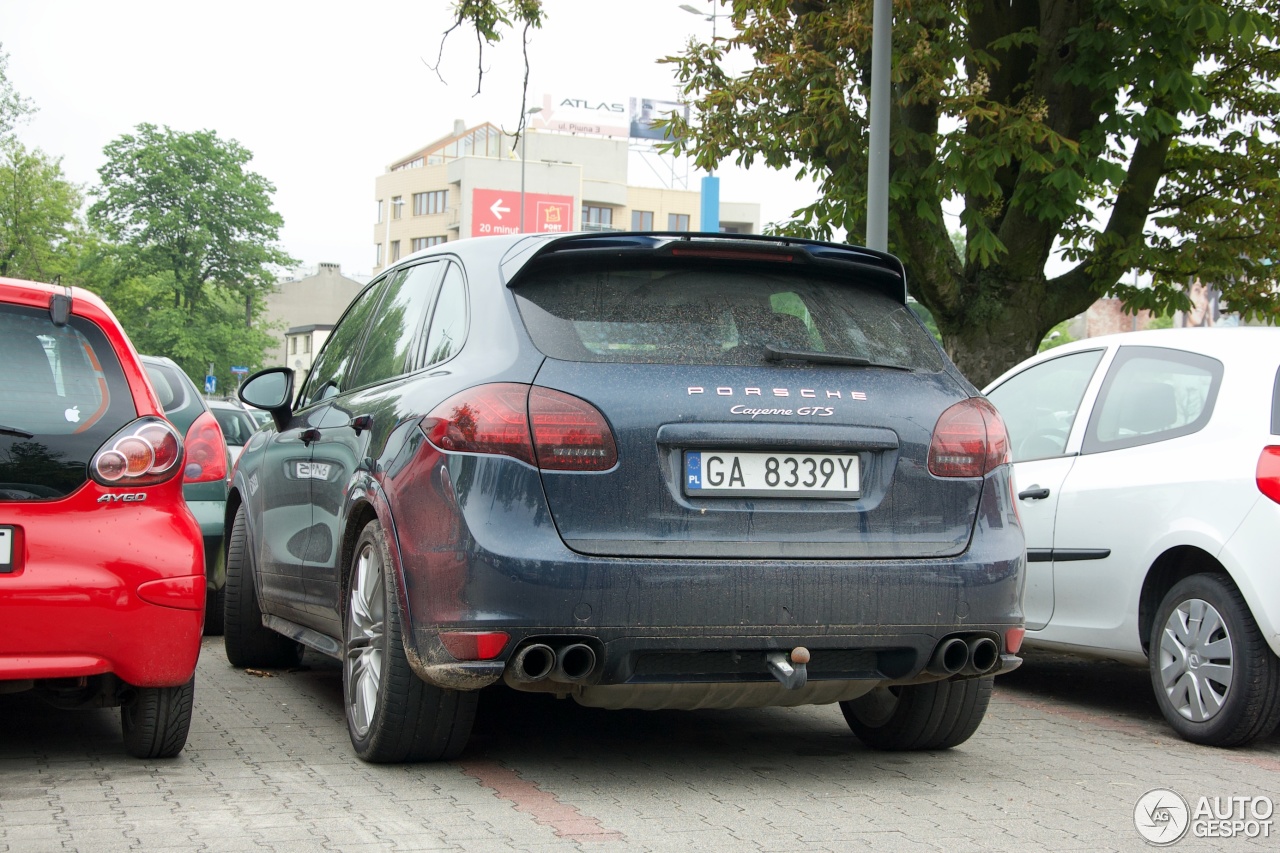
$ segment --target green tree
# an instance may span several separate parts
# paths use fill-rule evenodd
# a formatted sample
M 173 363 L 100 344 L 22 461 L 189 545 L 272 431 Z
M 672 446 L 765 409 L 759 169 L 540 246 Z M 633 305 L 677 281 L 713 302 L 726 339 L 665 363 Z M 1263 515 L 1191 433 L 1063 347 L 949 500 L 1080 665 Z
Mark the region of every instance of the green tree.
M 1049 330 L 1107 293 L 1159 313 L 1186 307 L 1185 282 L 1195 275 L 1219 284 L 1232 310 L 1251 318 L 1280 321 L 1275 269 L 1264 262 L 1280 256 L 1280 52 L 1274 35 L 1280 0 L 969 0 L 914 0 L 895 4 L 891 146 L 890 248 L 907 263 L 912 294 L 932 312 L 953 359 L 979 386 L 1034 351 Z M 864 233 L 872 0 L 732 0 L 733 33 L 668 58 L 697 119 L 671 118 L 676 137 L 667 149 L 690 152 L 704 169 L 730 159 L 785 169 L 795 163 L 822 184 L 822 196 L 781 227 L 783 232 L 818 237 Z M 958 254 L 948 237 L 943 202 L 961 200 L 965 250 Z M 1056 246 L 1073 267 L 1050 278 L 1044 269 Z M 1134 269 L 1152 274 L 1153 287 L 1140 289 L 1121 282 Z M 743 73 L 725 71 L 737 55 L 751 59 Z
M 59 159 L 51 158 L 39 150 L 28 150 L 15 139 L 0 142 L 0 275 L 46 281 L 69 272 L 69 255 L 72 243 L 83 231 L 78 214 L 83 199 L 79 189 L 63 177 Z
M 139 271 L 171 274 L 173 307 L 198 315 L 215 293 L 227 291 L 240 295 L 242 306 L 271 287 L 276 275 L 272 269 L 297 263 L 276 245 L 283 220 L 271 205 L 272 183 L 246 167 L 253 155 L 235 140 L 222 140 L 212 131 L 185 133 L 141 123 L 134 134 L 125 134 L 105 147 L 107 162 L 98 170 L 102 186 L 92 192 L 99 199 L 89 208 L 90 219 L 109 239 L 129 248 Z
M 233 387 L 230 365 L 259 366 L 274 341 L 266 331 L 254 325 L 279 269 L 297 263 L 277 245 L 282 219 L 270 204 L 274 185 L 247 167 L 253 155 L 235 140 L 222 140 L 213 130 L 184 133 L 144 123 L 105 147 L 107 161 L 99 170 L 102 186 L 93 192 L 97 199 L 89 211 L 90 220 L 114 246 L 98 246 L 80 269 L 91 276 L 141 351 L 170 356 L 194 377 L 202 377 L 212 361 L 221 387 Z

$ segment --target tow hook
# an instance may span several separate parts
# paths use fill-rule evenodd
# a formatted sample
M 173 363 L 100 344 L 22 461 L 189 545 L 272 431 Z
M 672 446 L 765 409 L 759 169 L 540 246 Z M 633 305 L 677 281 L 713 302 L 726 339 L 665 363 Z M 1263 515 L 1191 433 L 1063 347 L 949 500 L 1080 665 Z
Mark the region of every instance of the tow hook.
M 810 653 L 805 647 L 797 647 L 788 654 L 780 651 L 766 653 L 766 657 L 768 668 L 775 678 L 786 688 L 794 690 L 804 687 L 807 681 L 807 664 L 810 660 Z

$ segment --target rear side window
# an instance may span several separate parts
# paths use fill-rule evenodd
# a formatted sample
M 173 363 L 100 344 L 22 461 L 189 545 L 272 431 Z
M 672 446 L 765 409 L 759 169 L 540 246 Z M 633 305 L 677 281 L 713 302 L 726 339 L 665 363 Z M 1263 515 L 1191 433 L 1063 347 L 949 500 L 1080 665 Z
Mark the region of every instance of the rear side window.
M 778 270 L 724 263 L 712 267 L 678 264 L 653 267 L 560 271 L 543 270 L 521 279 L 514 289 L 525 324 L 538 348 L 550 357 L 574 361 L 728 365 L 763 364 L 767 347 L 854 356 L 931 372 L 945 369 L 939 349 L 911 311 L 875 289 L 794 269 Z
M 88 461 L 103 443 L 138 414 L 115 352 L 101 330 L 85 319 L 73 316 L 66 326 L 54 326 L 47 311 L 0 304 L 0 500 L 50 499 L 68 495 L 86 481 Z
M 432 316 L 430 331 L 426 349 L 426 364 L 432 365 L 445 361 L 457 353 L 465 339 L 467 328 L 467 310 L 466 289 L 461 269 L 455 264 L 451 264 L 445 278 L 435 310 Z
M 1209 421 L 1224 370 L 1221 362 L 1206 356 L 1163 348 L 1126 346 L 1120 348 L 1104 382 L 1087 431 L 1083 451 L 1089 453 L 1143 445 L 1191 434 L 1200 430 Z

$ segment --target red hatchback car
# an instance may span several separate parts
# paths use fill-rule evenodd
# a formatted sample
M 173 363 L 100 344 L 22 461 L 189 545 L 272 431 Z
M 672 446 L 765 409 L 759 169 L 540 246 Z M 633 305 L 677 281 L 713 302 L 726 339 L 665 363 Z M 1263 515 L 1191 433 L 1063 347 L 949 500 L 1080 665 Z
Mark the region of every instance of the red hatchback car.
M 101 299 L 84 290 L 0 278 L 0 694 L 32 690 L 58 708 L 120 707 L 125 749 L 141 758 L 171 757 L 185 746 L 192 711 L 195 667 L 200 647 L 206 587 L 201 530 L 183 498 L 184 439 L 166 419 L 133 345 Z

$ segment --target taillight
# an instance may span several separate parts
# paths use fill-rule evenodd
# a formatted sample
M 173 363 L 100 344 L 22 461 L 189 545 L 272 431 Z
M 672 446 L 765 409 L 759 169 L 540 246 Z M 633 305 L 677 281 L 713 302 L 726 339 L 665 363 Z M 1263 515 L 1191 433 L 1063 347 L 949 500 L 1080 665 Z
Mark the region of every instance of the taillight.
M 532 465 L 536 464 L 527 418 L 527 405 L 529 386 L 511 383 L 499 383 L 473 388 L 456 395 L 437 406 L 421 424 L 432 444 L 445 451 L 508 455 Z
M 586 401 L 558 391 L 535 386 L 530 390 L 529 409 L 535 451 L 539 468 L 546 470 L 597 471 L 609 470 L 617 463 L 617 453 L 611 430 L 600 412 Z
M 928 456 L 928 470 L 936 477 L 983 477 L 999 465 L 1011 461 L 1008 435 L 1001 417 L 991 403 L 985 398 L 973 397 L 955 404 L 941 415 L 934 429 Z
M 131 423 L 117 433 L 100 448 L 90 462 L 89 471 L 94 481 L 107 486 L 146 486 L 166 481 L 176 474 L 178 461 L 182 458 L 182 442 L 175 429 L 167 422 L 157 417 L 144 417 Z
M 558 391 L 512 383 L 496 383 L 476 387 L 456 395 L 437 406 L 423 421 L 422 426 L 432 444 L 445 451 L 507 455 L 545 470 L 604 471 L 616 465 L 617 455 L 612 433 L 600 412 L 583 400 Z
M 187 456 L 184 471 L 184 483 L 196 483 L 223 480 L 227 477 L 227 454 L 225 440 L 215 417 L 209 412 L 204 412 L 193 422 L 186 435 Z
M 1259 457 L 1256 472 L 1256 480 L 1259 491 L 1274 502 L 1280 503 L 1280 446 L 1269 446 L 1264 448 Z

